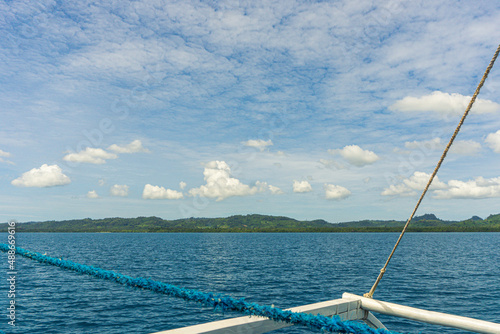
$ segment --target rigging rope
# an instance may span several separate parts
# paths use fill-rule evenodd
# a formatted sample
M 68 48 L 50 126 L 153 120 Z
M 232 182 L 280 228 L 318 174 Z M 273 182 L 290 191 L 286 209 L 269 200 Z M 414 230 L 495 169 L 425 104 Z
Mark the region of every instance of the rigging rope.
M 499 45 L 483 76 L 462 117 L 456 129 L 442 154 L 442 155 L 431 176 L 428 181 L 426 186 L 421 195 L 414 209 L 406 223 L 395 245 L 380 273 L 370 291 L 363 296 L 365 297 L 372 298 L 375 291 L 386 270 L 387 267 L 393 255 L 408 227 L 423 199 L 440 167 L 463 124 L 479 93 L 500 52 L 500 45 Z
M 398 334 L 397 332 L 389 331 L 385 329 L 373 329 L 364 324 L 352 321 L 343 321 L 337 316 L 331 318 L 326 316 L 295 312 L 280 309 L 272 306 L 260 305 L 221 294 L 207 293 L 192 289 L 188 289 L 157 281 L 147 278 L 135 278 L 112 271 L 98 268 L 44 255 L 36 252 L 32 252 L 15 246 L 15 252 L 22 256 L 39 262 L 48 264 L 76 272 L 89 275 L 97 278 L 109 280 L 127 286 L 144 289 L 189 301 L 195 301 L 221 311 L 236 311 L 248 315 L 265 317 L 275 321 L 307 326 L 312 329 L 317 329 L 323 331 L 342 333 L 365 334 Z M 0 250 L 4 252 L 13 251 L 8 244 L 0 244 Z

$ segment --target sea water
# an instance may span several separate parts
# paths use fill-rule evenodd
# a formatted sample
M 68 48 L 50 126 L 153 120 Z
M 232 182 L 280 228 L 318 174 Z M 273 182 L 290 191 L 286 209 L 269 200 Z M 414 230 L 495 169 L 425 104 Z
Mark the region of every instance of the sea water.
M 396 233 L 248 233 L 241 234 L 216 233 L 26 233 L 17 235 L 16 246 L 135 277 L 144 277 L 202 291 L 222 293 L 249 301 L 284 308 L 341 298 L 343 291 L 361 295 L 369 290 L 398 237 Z M 8 333 L 137 333 L 144 334 L 238 316 L 231 312 L 222 314 L 197 304 L 67 271 L 16 256 L 15 328 L 8 324 L 9 291 L 7 254 L 1 253 L 0 268 L 4 274 L 0 284 L 0 329 Z M 408 233 L 403 239 L 375 294 L 377 299 L 430 310 L 472 317 L 500 323 L 500 233 Z M 376 316 L 391 330 L 408 333 L 457 333 L 461 331 L 381 315 Z M 312 333 L 316 332 L 297 326 L 280 330 L 276 333 Z M 0 235 L 0 242 L 7 243 L 7 233 Z

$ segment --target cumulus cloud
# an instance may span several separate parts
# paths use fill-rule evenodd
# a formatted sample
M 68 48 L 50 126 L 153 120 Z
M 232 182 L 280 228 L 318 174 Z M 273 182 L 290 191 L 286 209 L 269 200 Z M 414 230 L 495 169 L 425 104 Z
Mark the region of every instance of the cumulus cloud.
M 86 197 L 90 199 L 94 199 L 99 198 L 99 196 L 95 190 L 91 190 L 93 191 L 89 191 L 86 196 L 88 196 Z
M 50 165 L 44 164 L 39 168 L 34 168 L 29 171 L 22 174 L 22 176 L 12 181 L 11 184 L 15 186 L 32 187 L 48 187 L 64 185 L 68 184 L 71 182 L 70 178 L 63 173 L 61 168 L 57 165 Z
M 393 111 L 416 112 L 430 111 L 439 113 L 445 115 L 463 114 L 471 99 L 471 97 L 455 93 L 449 94 L 438 91 L 434 91 L 433 93 L 418 98 L 409 96 L 397 101 L 388 108 Z M 500 104 L 494 102 L 489 100 L 477 99 L 471 111 L 478 114 L 490 113 L 500 111 Z
M 269 189 L 272 194 L 276 195 L 280 194 L 284 194 L 284 192 L 278 187 L 271 185 L 269 185 Z
M 476 199 L 485 198 L 500 197 L 500 177 L 488 179 L 482 177 L 478 177 L 473 180 L 464 181 L 454 180 L 448 181 L 448 189 L 441 189 L 434 191 L 434 197 L 441 199 L 461 198 L 464 199 Z
M 391 185 L 387 188 L 382 191 L 381 195 L 388 196 L 410 196 L 417 195 L 419 191 L 423 191 L 431 175 L 424 172 L 420 172 L 416 171 L 410 178 L 405 179 L 399 184 L 395 185 Z M 439 180 L 440 179 L 436 176 L 431 184 L 430 189 L 442 189 L 447 188 L 447 185 Z
M 342 149 L 328 150 L 329 153 L 334 154 L 339 154 L 347 161 L 351 164 L 358 167 L 362 167 L 367 165 L 372 164 L 380 158 L 373 152 L 368 150 L 364 150 L 360 147 L 356 145 L 348 145 Z
M 125 185 L 119 185 L 115 184 L 110 188 L 110 192 L 112 196 L 115 196 L 124 197 L 128 196 L 129 186 Z
M 325 184 L 324 186 L 326 199 L 342 200 L 350 196 L 351 192 L 346 188 L 338 185 L 329 184 Z
M 257 181 L 255 183 L 255 187 L 259 190 L 256 192 L 263 192 L 269 189 L 269 186 L 267 182 Z
M 150 151 L 142 146 L 142 142 L 139 140 L 135 140 L 130 143 L 124 146 L 119 146 L 116 144 L 114 144 L 108 147 L 108 150 L 110 150 L 116 153 L 140 153 L 138 152 L 150 153 Z
M 283 194 L 285 193 L 278 187 L 272 185 L 268 185 L 268 182 L 256 181 L 255 185 L 258 190 L 257 192 L 264 192 L 268 190 L 274 195 Z
M 488 134 L 487 138 L 485 140 L 486 144 L 496 153 L 500 153 L 500 130 L 496 131 L 498 132 Z
M 92 148 L 88 147 L 84 150 L 77 153 L 70 153 L 64 156 L 62 160 L 73 162 L 85 163 L 98 164 L 102 164 L 106 163 L 106 160 L 119 158 L 116 153 L 133 153 L 144 152 L 149 153 L 150 151 L 143 147 L 141 140 L 135 140 L 130 143 L 124 146 L 119 146 L 115 144 L 108 147 L 108 149 L 114 151 L 115 153 L 110 153 L 103 149 L 99 148 Z
M 188 185 L 184 182 L 182 180 L 179 184 L 179 186 L 181 190 L 186 189 L 184 188 Z
M 293 192 L 298 193 L 304 193 L 312 191 L 312 187 L 308 181 L 300 181 L 294 180 L 293 183 Z
M 184 197 L 182 193 L 174 190 L 168 189 L 163 188 L 165 187 L 158 186 L 154 186 L 150 184 L 146 184 L 143 191 L 142 197 L 145 199 L 180 199 Z
M 265 141 L 260 139 L 256 140 L 249 140 L 242 143 L 246 146 L 258 148 L 260 151 L 264 151 L 264 149 L 268 146 L 274 145 L 273 144 L 271 140 L 269 140 Z
M 243 184 L 238 179 L 231 177 L 231 170 L 225 161 L 212 161 L 205 165 L 204 174 L 204 179 L 207 183 L 197 188 L 189 189 L 189 194 L 193 196 L 198 196 L 202 197 L 215 198 L 219 201 L 234 196 L 243 196 L 252 195 L 264 191 L 263 183 L 259 182 L 253 187 Z
M 107 152 L 105 150 L 98 148 L 92 148 L 88 147 L 83 151 L 76 153 L 70 153 L 63 157 L 63 160 L 73 162 L 85 163 L 98 164 L 105 164 L 107 159 L 116 159 L 118 156 L 115 154 Z
M 439 199 L 451 199 L 455 198 L 474 199 L 500 197 L 500 177 L 488 179 L 482 177 L 478 177 L 472 180 L 465 181 L 455 180 L 451 180 L 446 183 L 440 182 L 436 176 L 430 188 L 433 191 L 433 197 Z M 388 196 L 407 196 L 416 195 L 418 191 L 422 191 L 429 179 L 430 175 L 422 172 L 415 172 L 413 176 L 396 185 L 392 185 L 380 194 Z

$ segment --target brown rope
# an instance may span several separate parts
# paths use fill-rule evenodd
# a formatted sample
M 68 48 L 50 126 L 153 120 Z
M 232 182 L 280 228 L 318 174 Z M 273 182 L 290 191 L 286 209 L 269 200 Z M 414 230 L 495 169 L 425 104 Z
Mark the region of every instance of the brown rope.
M 499 45 L 480 82 L 477 87 L 475 92 L 470 101 L 455 131 L 445 149 L 427 184 L 418 201 L 414 209 L 406 223 L 397 241 L 384 266 L 380 271 L 379 275 L 371 289 L 368 293 L 364 294 L 364 297 L 372 298 L 375 291 L 386 270 L 387 267 L 394 253 L 407 229 L 430 186 L 441 165 L 467 116 L 475 101 L 494 63 L 500 52 L 500 45 Z

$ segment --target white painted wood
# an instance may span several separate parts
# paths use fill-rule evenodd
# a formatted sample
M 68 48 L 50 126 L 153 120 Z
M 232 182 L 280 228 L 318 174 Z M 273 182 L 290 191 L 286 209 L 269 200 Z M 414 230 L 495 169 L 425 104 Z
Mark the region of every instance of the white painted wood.
M 362 309 L 370 311 L 409 319 L 423 322 L 433 324 L 456 328 L 478 333 L 496 334 L 500 334 L 500 324 L 465 317 L 430 311 L 404 306 L 363 297 L 348 293 L 344 293 L 342 297 L 347 300 L 360 301 Z
M 359 318 L 362 320 L 369 326 L 376 329 L 387 329 L 372 313 L 366 310 L 362 310 L 365 312 L 365 316 L 363 319 Z
M 295 312 L 301 312 L 315 314 L 321 314 L 327 316 L 338 315 L 344 320 L 361 320 L 374 328 L 386 328 L 371 312 L 380 313 L 438 325 L 461 329 L 478 333 L 495 334 L 500 334 L 500 324 L 459 316 L 424 310 L 363 297 L 348 293 L 344 293 L 343 298 L 329 301 L 295 307 L 290 309 Z M 153 334 L 236 334 L 250 333 L 257 334 L 264 333 L 292 325 L 285 323 L 275 322 L 265 317 L 241 317 L 181 328 L 159 332 Z
M 250 317 L 246 316 L 237 318 L 230 319 L 181 328 L 153 333 L 154 334 L 196 334 L 200 333 L 209 334 L 233 334 L 248 333 L 257 334 L 264 333 L 290 326 L 291 324 L 273 321 L 267 318 L 259 317 Z M 382 326 L 374 328 L 385 328 L 371 313 L 360 309 L 360 303 L 355 300 L 338 299 L 318 303 L 300 306 L 288 309 L 295 312 L 301 312 L 315 314 L 321 314 L 327 316 L 337 315 L 344 320 L 362 320 L 367 319 L 372 326 Z

